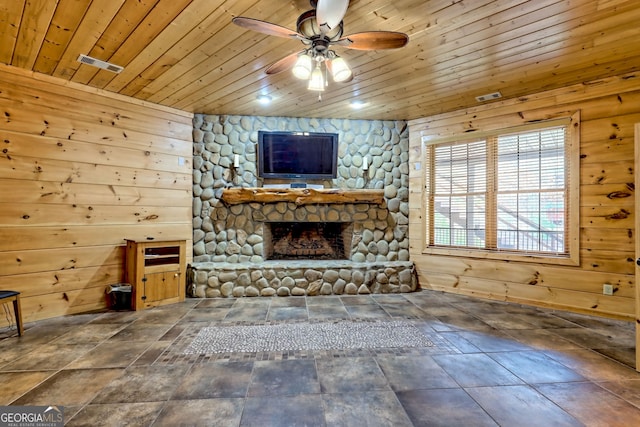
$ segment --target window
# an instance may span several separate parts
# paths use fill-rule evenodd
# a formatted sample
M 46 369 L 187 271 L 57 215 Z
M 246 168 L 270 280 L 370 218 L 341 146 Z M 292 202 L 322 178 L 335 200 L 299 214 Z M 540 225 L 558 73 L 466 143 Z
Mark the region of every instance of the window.
M 570 119 L 550 121 L 503 131 L 487 132 L 464 141 L 451 140 L 426 143 L 424 149 L 426 155 L 425 180 L 425 251 L 472 256 L 530 259 L 540 262 L 542 257 L 556 261 L 566 259 L 577 264 L 578 212 L 578 127 L 571 125 L 578 120 L 577 113 Z

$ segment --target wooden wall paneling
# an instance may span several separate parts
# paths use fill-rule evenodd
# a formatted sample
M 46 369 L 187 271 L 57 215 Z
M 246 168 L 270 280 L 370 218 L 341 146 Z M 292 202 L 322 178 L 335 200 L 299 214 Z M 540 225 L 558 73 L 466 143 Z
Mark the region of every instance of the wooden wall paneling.
M 62 312 L 66 315 L 84 313 L 104 309 L 106 303 L 106 284 L 101 286 L 89 287 L 61 293 L 53 293 L 45 296 L 25 297 L 21 296 L 22 314 L 24 319 L 31 319 L 26 322 L 56 317 L 60 316 Z M 108 284 L 113 284 L 114 280 L 110 280 Z
M 56 100 L 63 103 L 70 99 L 85 99 L 90 100 L 88 106 L 100 106 L 115 114 L 120 114 L 124 112 L 148 117 L 151 121 L 168 120 L 183 124 L 191 121 L 192 113 L 153 103 L 124 96 L 82 84 L 71 82 L 61 83 L 59 78 L 37 73 L 27 73 L 23 70 L 13 67 L 0 64 L 0 70 L 6 73 L 3 81 L 7 88 L 13 86 L 32 89 L 34 85 L 29 83 L 35 80 L 47 86 L 39 85 L 36 91 L 41 90 L 48 94 L 57 95 Z M 34 100 L 38 103 L 39 96 L 37 94 L 33 97 L 26 96 L 25 101 Z M 97 97 L 91 97 L 90 94 L 101 95 Z M 163 136 L 159 132 L 158 136 Z
M 56 182 L 112 185 L 125 186 L 137 186 L 145 188 L 154 187 L 175 190 L 181 190 L 192 183 L 192 174 L 168 174 L 158 170 L 151 173 L 142 169 L 126 168 L 115 165 L 113 166 L 56 160 L 41 159 L 37 157 L 5 156 L 0 156 L 0 178 L 21 179 L 34 179 L 38 181 L 47 181 Z
M 24 293 L 25 298 L 37 296 L 42 296 L 43 302 L 50 293 L 59 294 L 70 291 L 98 287 L 105 291 L 108 284 L 117 283 L 122 281 L 124 277 L 124 271 L 122 268 L 122 259 L 118 264 L 112 265 L 107 264 L 103 265 L 86 267 L 75 269 L 51 270 L 47 270 L 39 272 L 20 274 L 18 277 L 22 280 L 16 281 L 14 276 L 0 276 L 0 286 L 4 289 L 13 289 Z
M 411 135 L 410 178 L 410 252 L 419 272 L 421 285 L 447 291 L 543 306 L 563 308 L 586 313 L 598 314 L 630 320 L 633 315 L 635 284 L 633 257 L 635 242 L 635 195 L 633 153 L 633 125 L 640 120 L 640 109 L 634 101 L 640 97 L 639 79 L 634 73 L 534 94 L 525 98 L 508 100 L 464 110 L 455 111 L 409 122 Z M 423 254 L 422 218 L 424 214 L 422 200 L 422 173 L 414 166 L 423 161 L 421 151 L 422 137 L 433 139 L 455 136 L 469 138 L 469 129 L 484 131 L 561 115 L 573 111 L 581 111 L 580 212 L 580 266 L 556 266 L 544 263 L 520 263 Z M 602 295 L 602 283 L 613 283 L 616 291 L 613 297 Z
M 585 270 L 604 271 L 614 271 L 620 274 L 632 274 L 634 267 L 634 256 L 633 251 L 617 250 L 610 251 L 602 250 L 582 249 L 580 253 L 581 255 L 581 268 Z
M 188 234 L 191 240 L 192 227 L 191 223 L 181 222 L 177 223 L 144 223 L 128 225 L 121 224 L 117 225 L 75 226 L 66 224 L 57 226 L 5 227 L 0 227 L 0 250 L 7 251 L 54 248 L 84 247 L 91 246 L 98 242 L 107 245 L 124 245 L 127 238 L 131 237 L 137 240 L 175 240 Z M 188 262 L 191 258 L 191 254 L 187 253 Z
M 115 108 L 96 105 L 81 112 L 74 108 L 74 99 L 65 100 L 54 94 L 37 93 L 33 96 L 40 98 L 51 98 L 51 104 L 33 103 L 26 101 L 18 102 L 12 101 L 14 94 L 23 94 L 30 91 L 19 87 L 12 90 L 7 90 L 6 85 L 2 85 L 3 92 L 8 98 L 4 106 L 4 114 L 9 123 L 17 121 L 16 127 L 21 121 L 29 123 L 33 121 L 40 125 L 46 120 L 49 124 L 44 128 L 45 133 L 40 132 L 40 136 L 46 136 L 97 142 L 108 138 L 112 141 L 120 141 L 166 152 L 176 144 L 177 140 L 183 139 L 185 135 L 191 133 L 191 127 L 184 124 L 172 123 L 167 119 L 161 121 L 158 117 L 154 120 L 147 115 L 135 114 L 128 111 L 119 111 Z M 59 117 L 60 112 L 73 119 L 73 128 L 62 127 L 68 122 L 57 123 L 51 120 L 50 116 Z M 102 132 L 96 133 L 96 127 L 91 125 L 102 125 Z M 155 140 L 150 140 L 150 136 L 156 136 Z M 23 114 L 28 107 L 27 115 Z
M 5 226 L 50 226 L 63 223 L 67 225 L 107 225 L 118 224 L 129 225 L 147 222 L 152 223 L 178 223 L 190 217 L 191 211 L 191 206 L 153 206 L 149 207 L 143 206 L 93 205 L 73 204 L 60 205 L 52 204 L 32 204 L 24 203 L 20 204 L 0 203 L 0 222 Z
M 128 186 L 111 185 L 107 187 L 103 185 L 75 183 L 71 182 L 22 181 L 17 183 L 13 180 L 0 178 L 0 193 L 3 193 L 3 203 L 71 204 L 114 205 L 163 206 L 178 204 L 192 193 L 188 190 L 183 189 L 147 188 Z
M 634 211 L 633 200 L 626 206 L 608 206 L 604 207 L 600 206 L 582 206 L 580 210 L 580 216 L 583 228 L 621 228 L 630 229 L 634 227 L 634 216 L 630 213 Z
M 3 267 L 3 274 L 10 275 L 33 273 L 44 271 L 48 268 L 55 270 L 67 270 L 94 266 L 113 265 L 121 264 L 124 254 L 124 248 L 121 244 L 77 248 L 53 248 L 29 250 L 7 251 L 0 252 L 0 263 Z
M 190 170 L 191 157 L 155 152 L 133 148 L 120 147 L 121 144 L 109 144 L 110 137 L 103 137 L 102 143 L 96 143 L 57 138 L 26 135 L 21 135 L 18 139 L 12 137 L 4 139 L 2 145 L 4 154 L 9 156 L 36 157 L 52 160 L 62 160 L 83 163 L 108 165 L 132 168 L 138 168 L 185 174 Z M 36 121 L 25 121 L 22 130 L 37 125 Z M 55 121 L 45 125 L 46 130 L 55 126 Z M 13 124 L 17 122 L 12 120 L 6 127 L 14 128 Z M 11 136 L 1 131 L 0 136 Z M 180 156 L 184 160 L 180 163 Z M 14 132 L 23 132 L 19 130 Z
M 124 240 L 182 239 L 188 241 L 187 261 L 192 260 L 192 166 L 192 114 L 82 87 L 73 83 L 64 83 L 54 78 L 0 68 L 0 91 L 7 102 L 3 109 L 5 119 L 0 125 L 3 152 L 0 156 L 0 264 L 0 287 L 22 291 L 25 322 L 107 307 L 105 292 L 108 285 L 121 282 L 124 277 Z

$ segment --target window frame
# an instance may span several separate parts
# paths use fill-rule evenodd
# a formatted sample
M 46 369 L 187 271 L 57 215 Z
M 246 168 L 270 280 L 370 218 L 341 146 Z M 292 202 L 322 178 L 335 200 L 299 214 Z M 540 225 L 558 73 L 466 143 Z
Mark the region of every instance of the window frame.
M 422 175 L 422 254 L 455 256 L 471 258 L 492 259 L 565 265 L 579 265 L 580 260 L 579 253 L 580 214 L 579 199 L 580 189 L 580 112 L 576 111 L 571 116 L 546 120 L 542 120 L 516 126 L 485 131 L 474 131 L 466 135 L 432 139 L 422 137 L 422 160 L 424 165 Z M 497 249 L 429 245 L 430 235 L 433 231 L 434 211 L 429 209 L 430 203 L 429 183 L 434 179 L 434 169 L 428 155 L 430 146 L 448 143 L 463 143 L 489 139 L 529 131 L 540 130 L 559 126 L 566 126 L 565 160 L 568 171 L 565 175 L 567 204 L 565 218 L 565 234 L 567 253 L 563 254 L 540 253 Z M 496 224 L 484 223 L 487 234 L 485 238 L 489 245 L 497 237 L 488 235 L 496 229 Z M 495 160 L 494 156 L 488 155 L 487 179 L 492 180 L 496 170 L 491 160 Z M 498 201 L 486 199 L 487 206 L 494 205 Z M 491 193 L 496 194 L 495 189 L 491 189 Z

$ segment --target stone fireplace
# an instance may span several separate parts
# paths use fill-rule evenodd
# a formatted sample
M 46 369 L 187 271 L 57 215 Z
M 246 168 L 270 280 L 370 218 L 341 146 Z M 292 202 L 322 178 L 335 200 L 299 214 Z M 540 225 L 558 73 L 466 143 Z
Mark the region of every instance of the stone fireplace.
M 368 293 L 410 292 L 417 287 L 413 264 L 409 259 L 408 221 L 409 137 L 406 121 L 327 119 L 195 114 L 194 118 L 193 225 L 193 262 L 190 266 L 188 291 L 194 297 L 226 297 L 288 295 L 332 295 Z M 313 182 L 324 189 L 301 196 L 306 190 L 286 188 L 273 199 L 268 188 L 283 188 L 282 182 L 265 182 L 257 175 L 256 152 L 258 130 L 284 130 L 310 132 L 330 132 L 339 134 L 337 175 L 335 179 Z M 228 196 L 235 194 L 244 196 L 242 192 L 251 193 L 251 197 L 241 200 L 231 200 Z

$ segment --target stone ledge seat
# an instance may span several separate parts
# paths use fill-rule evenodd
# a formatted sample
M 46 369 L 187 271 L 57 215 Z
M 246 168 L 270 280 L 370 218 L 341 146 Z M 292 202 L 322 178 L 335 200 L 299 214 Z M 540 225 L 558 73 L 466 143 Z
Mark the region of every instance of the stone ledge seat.
M 192 263 L 188 268 L 188 290 L 192 297 L 226 297 L 279 296 L 350 295 L 362 294 L 406 293 L 415 291 L 418 287 L 414 263 L 410 261 L 355 262 L 347 260 L 272 260 L 259 263 L 240 263 L 206 262 Z

